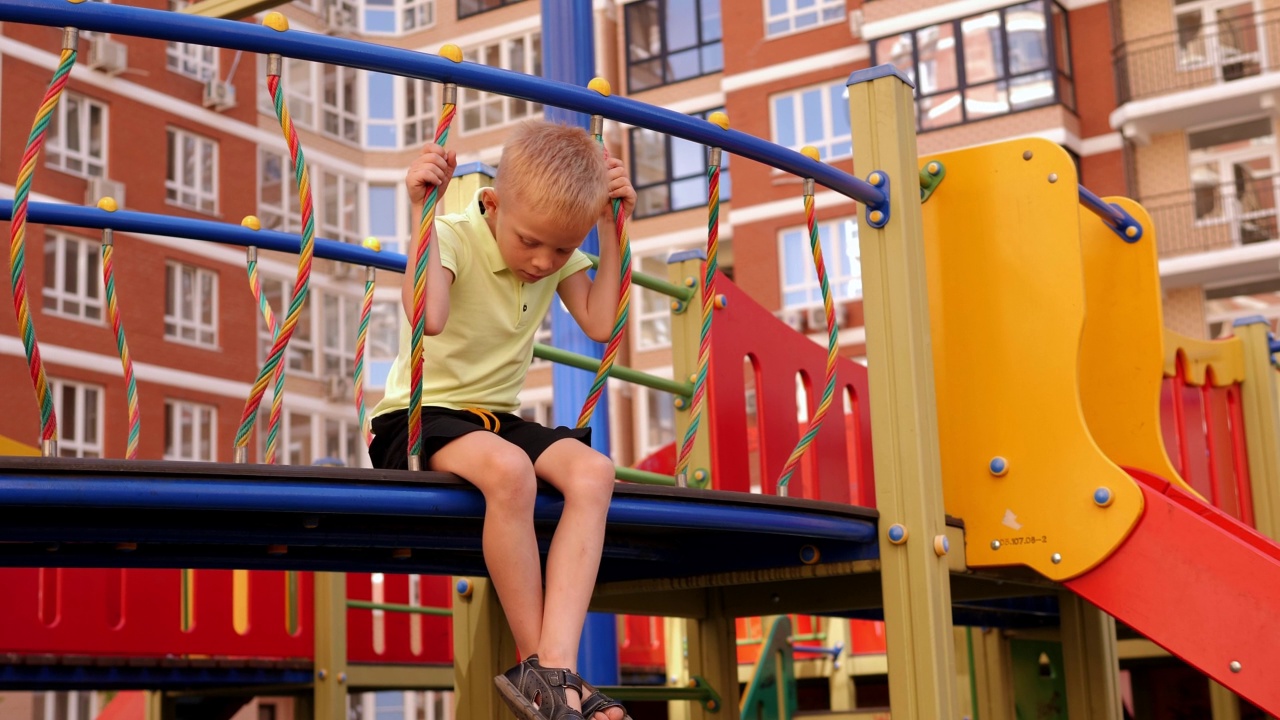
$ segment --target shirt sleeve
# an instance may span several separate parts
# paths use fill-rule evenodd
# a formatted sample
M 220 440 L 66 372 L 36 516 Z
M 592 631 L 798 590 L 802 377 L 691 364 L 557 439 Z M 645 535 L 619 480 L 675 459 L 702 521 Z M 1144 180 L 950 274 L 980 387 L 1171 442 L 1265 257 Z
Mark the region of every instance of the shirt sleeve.
M 578 272 L 591 267 L 592 263 L 590 258 L 580 250 L 575 249 L 571 257 L 559 273 L 557 280 L 557 284 Z
M 456 279 L 461 273 L 461 269 L 466 260 L 466 253 L 457 229 L 451 223 L 437 221 L 435 239 L 429 251 L 439 252 L 442 266 L 450 271 Z

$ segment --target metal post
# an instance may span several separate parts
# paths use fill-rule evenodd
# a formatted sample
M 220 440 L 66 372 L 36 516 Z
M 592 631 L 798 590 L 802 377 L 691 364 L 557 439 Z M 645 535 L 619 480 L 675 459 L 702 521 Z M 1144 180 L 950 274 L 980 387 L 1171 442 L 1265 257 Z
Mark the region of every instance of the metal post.
M 672 254 L 668 260 L 668 278 L 673 285 L 692 288 L 693 296 L 687 301 L 671 299 L 671 338 L 673 377 L 678 382 L 690 384 L 698 371 L 701 317 L 703 297 L 703 265 L 707 258 L 705 249 L 695 249 Z M 677 484 L 686 487 L 711 487 L 710 471 L 712 466 L 710 439 L 710 409 L 704 406 L 703 415 L 690 457 L 689 470 L 690 476 L 686 478 L 677 477 Z M 677 447 L 687 431 L 691 418 L 689 398 L 672 398 L 668 400 L 664 397 L 663 402 L 676 402 L 675 433 Z M 709 398 L 703 402 L 709 404 Z
M 930 541 L 945 531 L 922 218 L 918 182 L 913 89 L 908 79 L 889 65 L 852 73 L 848 83 L 855 166 L 862 174 L 884 173 L 891 189 L 887 224 L 877 230 L 866 216 L 859 218 L 867 344 L 877 508 L 880 513 L 882 579 L 889 669 L 891 713 L 894 718 L 932 720 L 954 717 L 956 670 L 952 630 L 948 559 L 937 555 Z M 888 540 L 891 527 L 900 526 L 909 533 L 897 545 Z
M 315 648 L 313 694 L 314 716 L 316 720 L 347 720 L 347 696 L 346 577 L 344 573 L 316 572 L 314 578 L 314 618 Z
M 725 713 L 736 714 L 740 701 L 736 647 L 736 634 L 735 619 L 727 614 L 724 609 L 725 589 L 716 588 L 705 590 L 706 611 L 703 617 L 687 620 L 688 667 L 690 676 L 702 677 L 718 693 L 723 706 L 714 712 L 699 703 L 690 703 L 690 717 L 694 720 L 714 720 L 725 717 Z
M 1085 720 L 1120 720 L 1122 716 L 1115 623 L 1115 619 L 1068 590 L 1059 594 L 1062 647 L 1064 656 L 1068 709 L 1071 718 L 1081 718 Z
M 1273 539 L 1280 539 L 1280 407 L 1277 403 L 1276 372 L 1272 366 L 1269 339 L 1269 326 L 1262 317 L 1237 319 L 1234 330 L 1244 344 L 1244 359 L 1245 377 L 1241 390 L 1241 395 L 1255 524 L 1257 531 Z
M 514 639 L 502 613 L 495 590 L 488 579 L 455 577 L 454 618 L 453 629 L 455 690 L 458 700 L 455 716 L 457 720 L 497 720 L 511 716 L 493 682 L 493 677 L 515 664 L 517 652 Z
M 543 77 L 585 88 L 595 74 L 593 11 L 591 0 L 543 0 L 541 21 L 542 33 Z M 618 685 L 619 679 L 616 621 L 613 616 L 591 613 L 587 618 L 580 645 L 577 670 L 588 681 L 598 685 Z M 557 425 L 574 426 L 594 377 L 583 371 L 556 364 L 552 371 L 554 393 L 553 418 Z M 552 304 L 552 344 L 556 347 L 601 359 L 603 355 L 603 346 L 588 339 L 559 302 Z M 598 402 L 590 425 L 592 429 L 592 447 L 606 455 L 610 455 L 608 388 Z M 545 116 L 547 120 L 588 128 L 587 116 L 546 105 Z M 599 254 L 599 238 L 593 228 L 581 247 L 582 251 Z

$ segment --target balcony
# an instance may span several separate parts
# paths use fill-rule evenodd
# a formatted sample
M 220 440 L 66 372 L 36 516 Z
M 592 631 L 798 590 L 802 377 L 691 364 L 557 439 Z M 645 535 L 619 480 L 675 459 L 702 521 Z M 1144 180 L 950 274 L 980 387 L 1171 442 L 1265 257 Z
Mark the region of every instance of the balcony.
M 1154 134 L 1266 111 L 1274 107 L 1280 84 L 1280 73 L 1275 72 L 1280 61 L 1280 11 L 1236 12 L 1236 7 L 1216 11 L 1213 22 L 1206 22 L 1199 13 L 1181 14 L 1175 19 L 1180 29 L 1123 43 L 1115 50 L 1115 70 L 1120 107 L 1111 115 L 1111 124 L 1130 138 L 1144 143 Z

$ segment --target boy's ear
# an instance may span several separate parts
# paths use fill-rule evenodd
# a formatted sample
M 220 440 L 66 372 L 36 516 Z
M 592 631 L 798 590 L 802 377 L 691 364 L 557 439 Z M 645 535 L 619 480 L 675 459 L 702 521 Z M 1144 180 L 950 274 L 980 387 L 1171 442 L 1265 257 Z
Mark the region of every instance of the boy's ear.
M 486 214 L 494 212 L 498 209 L 499 200 L 496 191 L 491 188 L 486 188 L 481 191 L 481 200 Z

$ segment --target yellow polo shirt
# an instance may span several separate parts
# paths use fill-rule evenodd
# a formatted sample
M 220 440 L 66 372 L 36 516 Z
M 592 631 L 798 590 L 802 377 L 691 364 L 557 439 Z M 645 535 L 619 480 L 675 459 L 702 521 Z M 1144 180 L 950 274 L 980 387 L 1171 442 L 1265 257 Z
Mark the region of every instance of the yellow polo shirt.
M 474 407 L 494 412 L 515 412 L 519 407 L 519 396 L 532 358 L 534 335 L 549 309 L 560 281 L 591 266 L 590 258 L 577 249 L 559 273 L 532 284 L 523 283 L 506 265 L 483 215 L 479 212 L 479 192 L 465 213 L 437 217 L 436 237 L 429 251 L 440 253 L 441 264 L 455 275 L 450 292 L 450 312 L 442 333 L 424 337 L 423 405 L 457 409 Z M 411 327 L 402 311 L 399 338 L 399 351 L 388 376 L 385 396 L 373 410 L 373 416 L 409 407 L 410 391 Z

